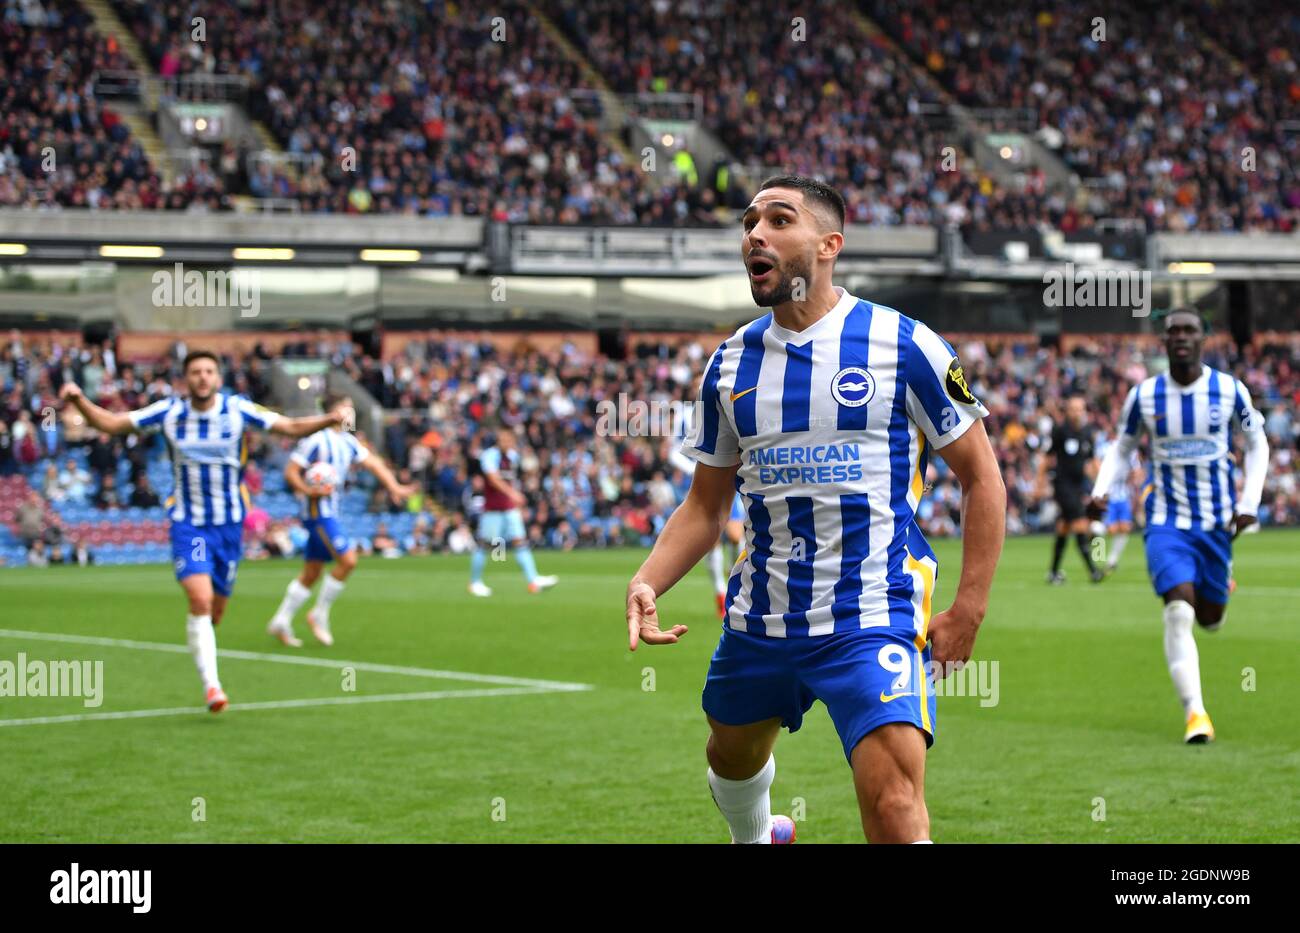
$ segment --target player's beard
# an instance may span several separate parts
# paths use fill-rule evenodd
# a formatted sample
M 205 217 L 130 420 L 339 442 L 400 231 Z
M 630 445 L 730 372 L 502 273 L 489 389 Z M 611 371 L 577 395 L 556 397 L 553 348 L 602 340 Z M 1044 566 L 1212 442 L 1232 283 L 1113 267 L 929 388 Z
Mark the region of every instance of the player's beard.
M 802 292 L 805 299 L 811 287 L 811 262 L 803 257 L 796 257 L 775 265 L 776 281 L 766 288 L 755 285 L 751 280 L 751 294 L 757 306 L 771 308 L 788 303 L 792 300 L 796 282 L 803 280 Z

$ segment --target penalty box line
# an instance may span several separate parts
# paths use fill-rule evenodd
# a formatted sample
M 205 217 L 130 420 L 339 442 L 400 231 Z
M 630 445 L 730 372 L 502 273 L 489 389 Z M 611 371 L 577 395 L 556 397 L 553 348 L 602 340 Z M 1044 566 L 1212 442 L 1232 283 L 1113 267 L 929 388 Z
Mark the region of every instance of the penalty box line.
M 231 649 L 218 649 L 218 656 L 233 659 L 304 665 L 339 670 L 346 668 L 362 671 L 500 685 L 496 687 L 340 697 L 312 698 L 230 704 L 228 711 L 255 711 L 384 702 L 403 702 L 482 697 L 532 695 L 593 690 L 594 685 L 363 662 L 280 655 Z M 100 637 L 0 629 L 0 637 L 99 646 L 131 650 L 189 654 L 188 646 Z M 187 715 L 208 714 L 204 707 L 169 708 L 73 714 L 0 720 L 0 727 Z
M 548 694 L 566 692 L 534 687 L 503 687 L 393 694 L 298 699 L 230 704 L 226 712 L 286 709 L 388 702 L 428 701 L 447 699 Z M 152 718 L 191 715 L 210 715 L 204 707 L 169 708 L 88 713 L 0 720 L 0 727 L 54 724 L 90 721 Z
M 218 657 L 340 669 L 348 667 L 361 671 L 522 687 L 530 687 L 545 691 L 582 691 L 595 689 L 593 685 L 555 681 L 402 666 L 301 656 L 293 656 L 229 649 L 218 649 Z M 0 629 L 0 637 L 105 646 L 135 650 L 190 654 L 189 646 L 89 636 Z

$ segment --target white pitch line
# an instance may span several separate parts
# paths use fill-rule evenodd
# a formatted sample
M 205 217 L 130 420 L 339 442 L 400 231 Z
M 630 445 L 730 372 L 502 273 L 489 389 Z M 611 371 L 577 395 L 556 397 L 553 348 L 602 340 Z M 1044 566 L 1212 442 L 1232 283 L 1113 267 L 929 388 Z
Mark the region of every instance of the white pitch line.
M 295 656 L 227 649 L 218 649 L 218 656 L 235 659 L 263 661 L 340 669 L 346 667 L 361 671 L 514 686 L 529 687 L 558 691 L 582 691 L 594 689 L 593 685 L 513 677 L 380 664 L 367 662 L 336 660 L 304 656 Z M 189 648 L 183 645 L 65 634 L 0 629 L 0 637 L 24 638 L 28 639 L 189 654 Z
M 505 687 L 499 688 L 435 691 L 414 693 L 315 698 L 233 704 L 227 706 L 227 712 L 298 708 L 369 703 L 421 701 L 447 699 L 540 694 L 563 692 L 544 688 L 530 687 Z M 134 710 L 0 720 L 0 727 L 53 724 L 103 720 L 113 720 L 209 714 L 205 707 L 183 707 L 146 710 Z

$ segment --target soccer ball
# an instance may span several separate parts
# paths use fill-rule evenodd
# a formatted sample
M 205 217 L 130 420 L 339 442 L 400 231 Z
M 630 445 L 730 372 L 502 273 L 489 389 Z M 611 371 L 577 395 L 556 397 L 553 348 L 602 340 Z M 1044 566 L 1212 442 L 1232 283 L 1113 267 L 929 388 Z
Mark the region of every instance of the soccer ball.
M 304 479 L 309 488 L 316 490 L 335 486 L 337 482 L 337 474 L 333 466 L 326 462 L 315 462 L 305 472 Z

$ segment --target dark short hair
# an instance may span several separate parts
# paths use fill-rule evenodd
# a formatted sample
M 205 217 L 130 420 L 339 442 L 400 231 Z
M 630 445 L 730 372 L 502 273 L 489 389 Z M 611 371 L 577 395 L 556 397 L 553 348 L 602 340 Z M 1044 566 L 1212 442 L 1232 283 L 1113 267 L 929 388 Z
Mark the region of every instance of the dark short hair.
M 187 354 L 183 361 L 182 368 L 182 372 L 186 373 L 190 365 L 195 361 L 202 359 L 211 359 L 220 370 L 221 366 L 220 361 L 216 354 L 207 350 L 195 350 Z
M 351 401 L 350 396 L 339 392 L 328 392 L 323 396 L 322 403 L 324 412 L 329 412 L 342 403 Z
M 802 192 L 806 201 L 811 201 L 828 210 L 836 222 L 835 229 L 842 232 L 846 215 L 846 207 L 844 199 L 837 189 L 830 185 L 808 176 L 790 174 L 770 177 L 759 186 L 758 191 L 774 188 L 792 188 Z

